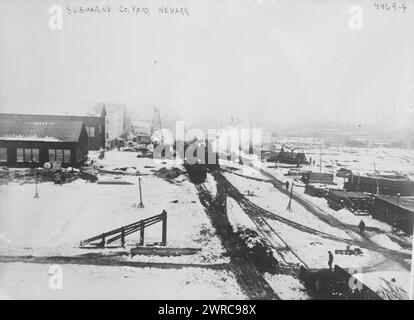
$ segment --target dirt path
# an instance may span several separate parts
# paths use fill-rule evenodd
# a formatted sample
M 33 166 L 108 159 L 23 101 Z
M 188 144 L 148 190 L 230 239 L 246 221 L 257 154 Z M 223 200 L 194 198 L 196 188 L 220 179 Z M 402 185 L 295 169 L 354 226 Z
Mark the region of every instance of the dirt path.
M 257 270 L 253 263 L 243 249 L 239 239 L 234 235 L 231 224 L 228 219 L 226 209 L 227 191 L 217 184 L 217 197 L 214 199 L 209 191 L 205 188 L 203 184 L 195 184 L 199 197 L 200 201 L 205 208 L 207 214 L 211 220 L 212 224 L 221 240 L 231 260 L 231 268 L 236 277 L 238 283 L 250 299 L 267 299 L 276 300 L 280 299 L 263 277 Z

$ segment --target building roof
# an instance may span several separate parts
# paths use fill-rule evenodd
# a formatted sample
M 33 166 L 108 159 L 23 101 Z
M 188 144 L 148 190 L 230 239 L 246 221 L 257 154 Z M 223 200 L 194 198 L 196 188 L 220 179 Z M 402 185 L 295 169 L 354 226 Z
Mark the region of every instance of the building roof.
M 15 141 L 32 141 L 55 142 L 77 142 L 84 126 L 82 121 L 64 120 L 43 121 L 37 120 L 30 120 L 23 117 L 3 117 L 0 113 L 0 140 Z
M 395 206 L 397 206 L 414 213 L 414 197 L 398 197 L 394 196 L 376 195 L 375 198 L 389 203 Z

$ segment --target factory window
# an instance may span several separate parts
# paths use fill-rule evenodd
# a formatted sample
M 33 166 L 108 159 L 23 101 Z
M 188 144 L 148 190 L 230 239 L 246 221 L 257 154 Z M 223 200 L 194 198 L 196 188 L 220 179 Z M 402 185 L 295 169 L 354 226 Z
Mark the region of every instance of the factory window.
M 0 148 L 0 161 L 5 162 L 7 162 L 7 148 Z
M 39 149 L 32 149 L 28 148 L 24 149 L 20 148 L 17 148 L 16 151 L 16 157 L 17 155 L 16 161 L 19 162 L 39 162 Z
M 102 125 L 99 125 L 99 134 L 103 133 L 102 132 Z
M 48 150 L 49 154 L 49 161 L 55 161 L 55 149 L 50 149 Z
M 62 162 L 66 163 L 70 163 L 71 154 L 71 150 L 65 149 L 64 152 L 64 161 Z
M 89 137 L 95 137 L 95 127 L 91 126 L 87 126 L 89 127 L 86 127 L 87 132 Z
M 39 162 L 39 149 L 32 149 L 32 161 L 35 162 Z
M 64 162 L 63 161 L 63 150 L 61 149 L 56 149 L 55 158 L 56 156 L 56 161 Z
M 19 162 L 23 162 L 24 160 L 24 152 L 22 148 L 17 148 L 16 151 L 17 156 L 17 160 L 15 161 Z
M 31 150 L 32 149 L 24 149 L 24 162 L 30 162 L 32 161 Z
M 63 149 L 49 149 L 49 161 L 59 161 L 63 163 L 70 163 L 71 161 L 71 150 L 69 149 L 61 150 Z

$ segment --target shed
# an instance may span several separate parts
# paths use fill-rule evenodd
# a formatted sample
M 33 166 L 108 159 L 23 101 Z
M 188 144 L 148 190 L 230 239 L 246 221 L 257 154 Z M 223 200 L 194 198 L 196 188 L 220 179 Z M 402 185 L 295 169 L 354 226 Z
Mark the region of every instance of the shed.
M 339 210 L 343 208 L 347 208 L 351 211 L 368 211 L 373 205 L 373 196 L 362 192 L 356 191 L 357 192 L 352 191 L 338 190 L 330 190 L 327 197 L 329 207 L 335 210 Z
M 88 151 L 88 136 L 83 121 L 59 120 L 39 121 L 36 117 L 32 120 L 20 117 L 2 117 L 0 114 L 0 165 L 10 167 L 37 167 L 42 166 L 47 162 L 60 162 L 63 167 L 74 166 L 80 166 L 86 159 Z
M 405 197 L 391 196 L 377 195 L 374 199 L 374 204 L 370 212 L 374 218 L 385 222 L 402 230 L 408 234 L 413 234 L 414 204 L 414 197 Z
M 360 191 L 375 194 L 396 196 L 398 193 L 401 196 L 414 196 L 414 181 L 409 180 L 405 178 L 399 179 L 395 179 L 385 178 L 380 176 L 376 177 L 360 176 L 352 175 L 352 173 L 347 182 L 346 181 L 344 185 L 345 189 L 352 191 Z
M 88 150 L 98 150 L 105 147 L 105 109 L 100 114 L 90 113 L 76 113 L 76 115 L 68 114 L 70 115 L 48 114 L 21 114 L 1 113 L 0 118 L 4 119 L 8 119 L 25 121 L 40 122 L 68 121 L 78 121 L 83 122 L 88 136 Z

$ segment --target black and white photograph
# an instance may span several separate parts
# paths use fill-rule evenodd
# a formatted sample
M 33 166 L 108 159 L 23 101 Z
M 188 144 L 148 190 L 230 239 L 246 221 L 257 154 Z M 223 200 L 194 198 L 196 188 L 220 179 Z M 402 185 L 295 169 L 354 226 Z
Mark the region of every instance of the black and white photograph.
M 180 315 L 183 319 L 199 314 L 253 315 L 259 311 L 256 300 L 413 300 L 414 144 L 414 0 L 0 0 L 0 300 L 157 300 L 156 316 Z M 202 309 L 183 304 L 188 300 L 204 301 Z

